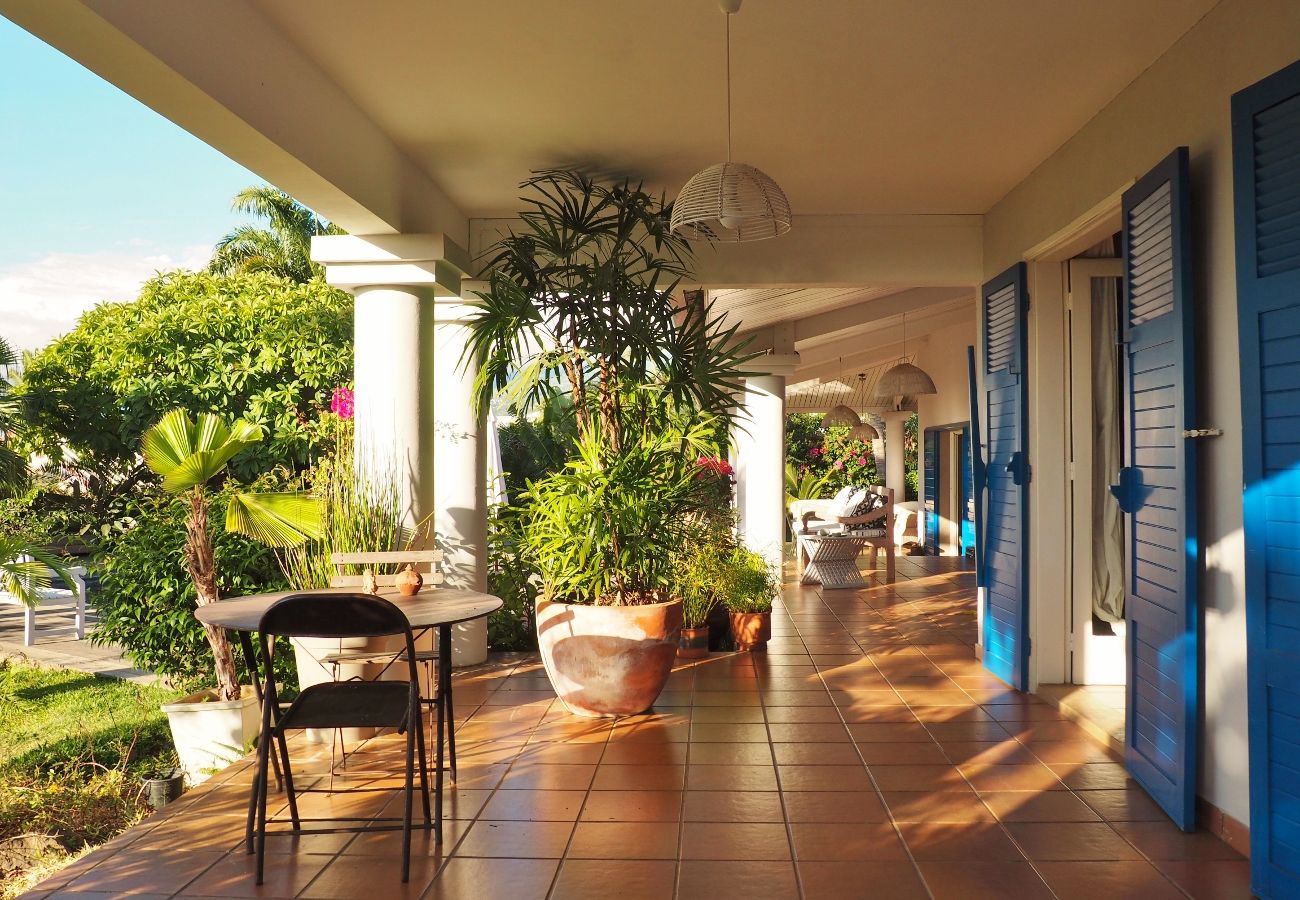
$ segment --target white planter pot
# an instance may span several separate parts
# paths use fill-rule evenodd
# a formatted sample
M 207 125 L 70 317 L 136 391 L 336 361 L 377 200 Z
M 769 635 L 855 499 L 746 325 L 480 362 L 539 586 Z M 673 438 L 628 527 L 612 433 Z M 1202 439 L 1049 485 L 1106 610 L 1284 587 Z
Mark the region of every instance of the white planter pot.
M 160 707 L 168 716 L 171 731 L 181 766 L 191 784 L 198 784 L 219 770 L 244 757 L 252 748 L 260 732 L 262 714 L 252 686 L 242 686 L 240 699 L 232 701 L 219 700 L 215 691 L 210 689 L 192 694 Z

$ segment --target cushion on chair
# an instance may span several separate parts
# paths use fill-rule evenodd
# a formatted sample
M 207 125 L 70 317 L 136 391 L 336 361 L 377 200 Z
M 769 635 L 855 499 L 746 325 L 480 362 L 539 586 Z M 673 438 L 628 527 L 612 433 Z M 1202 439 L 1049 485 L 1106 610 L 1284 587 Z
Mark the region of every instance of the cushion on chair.
M 862 517 L 885 507 L 887 503 L 887 497 L 871 492 L 867 492 L 857 505 L 848 513 L 846 517 Z

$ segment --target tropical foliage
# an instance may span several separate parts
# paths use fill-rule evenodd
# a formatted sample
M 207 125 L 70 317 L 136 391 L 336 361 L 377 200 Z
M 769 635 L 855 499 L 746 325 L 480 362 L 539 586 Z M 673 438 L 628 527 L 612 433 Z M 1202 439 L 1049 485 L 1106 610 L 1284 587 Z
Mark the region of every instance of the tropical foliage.
M 878 483 L 881 475 L 878 471 L 871 443 L 850 438 L 848 427 L 823 427 L 821 414 L 794 414 L 787 418 L 787 469 L 793 466 L 796 484 L 809 476 L 820 483 L 824 496 L 832 495 L 845 485 L 862 485 Z M 787 475 L 787 489 L 792 483 Z
M 7 375 L 0 378 L 0 495 L 13 495 L 21 492 L 27 484 L 29 474 L 24 456 L 12 446 L 12 437 L 23 425 L 21 405 L 12 395 L 12 385 Z M 0 337 L 0 367 L 6 373 L 20 362 L 17 352 L 7 341 Z
M 184 565 L 189 505 L 181 498 L 150 492 L 129 500 L 119 527 L 110 528 L 94 566 L 100 577 L 100 588 L 93 596 L 98 625 L 90 634 L 92 642 L 119 646 L 135 667 L 162 675 L 176 685 L 195 688 L 212 684 L 213 662 L 205 632 L 193 614 L 199 600 L 196 588 Z M 271 549 L 245 536 L 214 528 L 212 542 L 218 592 L 222 597 L 288 588 Z M 219 520 L 224 518 L 228 500 L 227 488 L 209 493 L 210 514 Z M 278 654 L 276 659 L 292 659 L 292 654 Z M 241 673 L 244 660 L 241 655 L 236 661 Z
M 762 555 L 742 547 L 735 547 L 724 559 L 724 575 L 723 604 L 729 612 L 742 613 L 758 613 L 771 612 L 775 596 L 779 593 L 780 585 L 778 574 L 768 560 Z
M 66 581 L 69 577 L 67 568 L 62 561 L 43 548 L 14 535 L 0 535 L 0 590 L 15 596 L 25 605 L 36 606 L 40 599 L 40 591 L 51 586 L 53 575 L 57 575 Z
M 690 245 L 670 231 L 670 206 L 626 181 L 609 186 L 575 171 L 547 170 L 526 180 L 521 232 L 508 235 L 495 246 L 488 261 L 490 290 L 480 293 L 466 354 L 478 364 L 477 396 L 483 408 L 498 396 L 522 414 L 538 408 L 557 393 L 567 393 L 578 429 L 596 428 L 611 451 L 618 451 L 627 436 L 623 426 L 644 416 L 651 396 L 630 389 L 654 384 L 673 408 L 728 420 L 746 356 L 734 332 L 699 294 L 679 300 L 677 286 L 690 270 Z
M 334 386 L 352 380 L 352 298 L 323 284 L 296 285 L 265 274 L 224 278 L 210 275 L 174 272 L 151 279 L 134 302 L 99 306 L 82 317 L 75 329 L 29 358 L 18 393 L 29 425 L 23 432 L 26 447 L 84 472 L 88 489 L 98 495 L 124 492 L 148 476 L 137 455 L 143 433 L 172 408 L 240 417 L 264 430 L 266 439 L 234 462 L 233 473 L 246 480 L 279 464 L 297 469 L 309 464 L 319 437 L 316 421 Z
M 184 410 L 172 410 L 145 434 L 143 441 L 143 457 L 148 468 L 161 477 L 164 491 L 181 497 L 186 506 L 184 561 L 200 606 L 219 600 L 218 574 L 209 522 L 210 506 L 207 484 L 218 476 L 235 456 L 262 440 L 259 427 L 238 419 L 229 425 L 213 414 L 204 414 L 193 420 Z M 226 502 L 225 530 L 243 535 L 271 547 L 285 548 L 322 535 L 318 502 L 302 493 L 231 491 Z M 220 698 L 232 701 L 240 696 L 239 680 L 228 637 L 223 628 L 203 625 L 213 656 Z
M 218 275 L 269 274 L 304 284 L 323 275 L 323 269 L 310 259 L 310 244 L 312 236 L 345 234 L 342 229 L 320 217 L 285 193 L 269 185 L 259 185 L 243 189 L 232 199 L 232 208 L 237 212 L 249 214 L 265 220 L 265 226 L 243 225 L 230 232 L 217 243 L 208 271 Z

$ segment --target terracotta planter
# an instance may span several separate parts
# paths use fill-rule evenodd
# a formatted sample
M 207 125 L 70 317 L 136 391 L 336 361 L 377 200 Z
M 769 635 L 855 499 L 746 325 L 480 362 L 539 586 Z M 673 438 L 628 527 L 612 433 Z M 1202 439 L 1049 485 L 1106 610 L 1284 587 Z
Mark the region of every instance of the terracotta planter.
M 698 659 L 707 657 L 709 652 L 709 643 L 710 627 L 706 624 L 696 627 L 685 627 L 681 628 L 681 634 L 677 651 L 677 657 L 684 659 Z
M 764 650 L 771 637 L 771 613 L 741 613 L 731 612 L 730 617 L 733 637 L 736 645 L 736 649 L 741 651 Z
M 539 599 L 535 605 L 540 654 L 553 687 L 571 713 L 591 717 L 630 715 L 647 711 L 664 688 L 676 655 L 682 620 L 681 601 L 628 607 L 577 605 Z

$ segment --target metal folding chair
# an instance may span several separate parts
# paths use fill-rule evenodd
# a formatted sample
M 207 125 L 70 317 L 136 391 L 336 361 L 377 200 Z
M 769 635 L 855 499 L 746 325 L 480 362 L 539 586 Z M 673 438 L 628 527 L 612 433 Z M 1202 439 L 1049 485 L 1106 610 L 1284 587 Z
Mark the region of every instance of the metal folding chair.
M 280 757 L 293 834 L 403 830 L 402 882 L 409 880 L 414 780 L 417 758 L 425 827 L 433 826 L 437 842 L 442 839 L 442 811 L 431 814 L 428 787 L 428 772 L 413 634 L 404 614 L 391 602 L 369 594 L 297 594 L 279 600 L 264 612 L 259 629 L 265 684 L 262 721 L 253 791 L 256 802 L 255 840 L 257 885 L 263 883 L 267 825 L 286 820 L 266 818 L 271 747 L 275 746 Z M 295 791 L 285 733 L 310 728 L 331 729 L 346 728 L 394 728 L 407 736 L 403 817 L 336 817 L 304 820 L 298 814 L 297 795 L 321 790 Z M 406 642 L 407 680 L 326 682 L 306 687 L 286 709 L 281 710 L 273 674 L 275 636 L 323 638 L 378 637 L 402 635 Z M 305 829 L 302 822 L 398 822 L 402 824 Z M 366 792 L 385 788 L 349 788 L 338 792 Z

